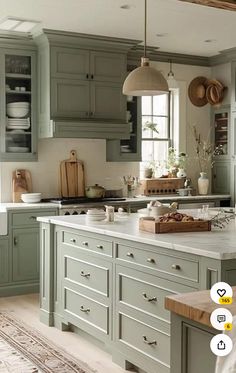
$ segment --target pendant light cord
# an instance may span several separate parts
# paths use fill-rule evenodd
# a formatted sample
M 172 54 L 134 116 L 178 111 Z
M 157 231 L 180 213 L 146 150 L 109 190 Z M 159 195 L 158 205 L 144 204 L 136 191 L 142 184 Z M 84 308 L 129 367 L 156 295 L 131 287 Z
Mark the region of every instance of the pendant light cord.
M 145 16 L 144 29 L 144 56 L 146 59 L 146 42 L 147 26 L 147 0 L 144 0 L 145 6 L 144 12 Z

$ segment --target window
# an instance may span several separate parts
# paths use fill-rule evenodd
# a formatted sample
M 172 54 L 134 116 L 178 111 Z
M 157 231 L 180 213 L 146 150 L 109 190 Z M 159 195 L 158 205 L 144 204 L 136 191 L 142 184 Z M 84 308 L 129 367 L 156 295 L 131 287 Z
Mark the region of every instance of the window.
M 170 115 L 171 97 L 171 93 L 155 96 L 143 96 L 142 99 L 142 158 L 141 171 L 147 164 L 164 167 L 168 157 L 168 149 L 171 145 L 171 136 Z

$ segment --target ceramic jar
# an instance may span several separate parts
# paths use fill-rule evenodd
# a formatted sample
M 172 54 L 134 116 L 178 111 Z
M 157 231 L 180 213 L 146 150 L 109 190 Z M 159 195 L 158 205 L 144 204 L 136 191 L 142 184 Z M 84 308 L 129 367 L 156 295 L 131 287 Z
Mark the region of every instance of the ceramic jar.
M 187 176 L 187 175 L 184 169 L 180 168 L 179 169 L 177 173 L 177 177 L 179 178 L 183 178 Z
M 203 172 L 200 172 L 200 177 L 198 179 L 198 191 L 199 195 L 207 195 L 208 191 L 209 184 L 209 180 L 207 176 L 207 173 Z

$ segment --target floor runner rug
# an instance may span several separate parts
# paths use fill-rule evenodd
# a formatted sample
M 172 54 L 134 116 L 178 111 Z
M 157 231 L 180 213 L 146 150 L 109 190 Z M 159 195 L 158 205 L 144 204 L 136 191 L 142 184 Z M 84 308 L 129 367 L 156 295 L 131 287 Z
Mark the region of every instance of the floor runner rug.
M 94 371 L 59 347 L 44 337 L 37 331 L 28 326 L 11 314 L 3 312 L 4 313 L 0 313 L 0 373 L 82 373 L 94 373 Z

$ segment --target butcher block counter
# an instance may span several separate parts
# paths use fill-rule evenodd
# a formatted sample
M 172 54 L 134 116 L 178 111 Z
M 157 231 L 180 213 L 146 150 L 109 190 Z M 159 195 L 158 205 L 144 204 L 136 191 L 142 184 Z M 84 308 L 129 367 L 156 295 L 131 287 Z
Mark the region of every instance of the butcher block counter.
M 224 281 L 236 286 L 236 234 L 235 219 L 223 230 L 215 229 L 205 232 L 172 233 L 158 234 L 139 231 L 139 218 L 137 214 L 126 215 L 122 218 L 115 215 L 115 221 L 110 223 L 104 221 L 90 222 L 83 216 L 40 217 L 41 229 L 41 243 L 40 254 L 41 260 L 40 279 L 41 283 L 40 306 L 40 318 L 43 323 L 63 329 L 70 328 L 80 334 L 80 330 L 97 339 L 111 351 L 113 361 L 125 368 L 131 368 L 133 365 L 148 373 L 170 373 L 172 368 L 172 357 L 169 351 L 172 343 L 170 312 L 165 307 L 165 298 L 173 295 L 194 292 L 198 298 L 198 291 L 209 289 L 216 281 Z M 201 373 L 194 370 L 172 370 L 173 373 Z
M 225 308 L 230 311 L 234 317 L 236 314 L 236 287 L 233 285 L 233 303 L 229 305 L 223 305 L 217 304 L 211 300 L 210 291 L 208 290 L 170 296 L 166 297 L 165 302 L 165 306 L 171 313 L 171 373 L 215 373 L 216 361 L 216 357 L 212 352 L 210 348 L 210 341 L 215 335 L 223 332 L 213 328 L 210 322 L 211 313 L 218 308 Z M 217 372 L 222 370 L 218 368 Z

